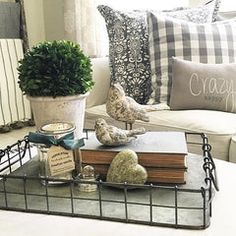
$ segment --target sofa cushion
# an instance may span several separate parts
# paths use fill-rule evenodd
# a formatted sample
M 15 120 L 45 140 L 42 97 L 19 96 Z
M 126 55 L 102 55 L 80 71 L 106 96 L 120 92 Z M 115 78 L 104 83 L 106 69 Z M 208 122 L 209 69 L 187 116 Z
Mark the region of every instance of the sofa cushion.
M 130 12 L 118 11 L 106 6 L 101 5 L 97 7 L 99 11 L 105 19 L 109 38 L 109 53 L 111 76 L 111 81 L 120 83 L 124 89 L 127 95 L 131 96 L 139 103 L 144 104 L 147 102 L 151 93 L 151 76 L 148 43 L 148 38 L 146 26 L 146 11 L 134 11 Z M 215 5 L 219 0 L 213 0 L 211 3 L 201 7 L 185 9 L 172 12 L 161 13 L 163 14 L 185 20 L 194 21 L 192 22 L 201 23 L 212 22 L 212 18 L 215 13 Z
M 148 27 L 149 39 L 150 55 L 152 75 L 152 89 L 153 91 L 149 103 L 169 102 L 172 79 L 172 57 L 174 56 L 183 59 L 196 62 L 217 64 L 224 63 L 232 63 L 236 62 L 236 44 L 234 43 L 236 40 L 236 20 L 223 21 L 210 24 L 195 24 L 161 16 L 157 14 L 148 13 Z
M 172 86 L 170 100 L 170 108 L 175 110 L 182 109 L 207 109 L 224 111 L 231 112 L 236 112 L 236 99 L 235 95 L 236 89 L 236 81 L 235 77 L 236 73 L 236 63 L 224 64 L 210 64 L 196 63 L 179 59 L 177 58 L 173 58 L 172 75 Z
M 145 127 L 149 131 L 182 131 L 195 132 L 206 133 L 212 146 L 212 156 L 221 159 L 228 160 L 230 141 L 231 143 L 231 138 L 236 132 L 236 113 L 230 113 L 217 111 L 203 110 L 181 110 L 177 111 L 163 110 L 149 112 L 150 122 L 145 122 L 139 121 L 135 122 L 134 127 Z M 99 105 L 86 110 L 85 128 L 94 128 L 94 121 L 100 117 L 106 119 L 108 123 L 124 128 L 125 127 L 124 123 L 115 120 L 111 118 L 107 115 L 105 105 Z M 189 145 L 189 151 L 192 152 L 202 154 L 199 146 L 193 145 Z M 194 136 L 193 139 L 194 142 L 199 142 L 199 138 Z
M 92 74 L 94 83 L 95 82 L 94 86 L 86 100 L 86 107 L 90 107 L 98 105 L 103 104 L 105 103 L 108 95 L 108 91 L 110 86 L 110 75 L 108 58 L 106 57 L 102 57 L 104 58 L 91 58 L 92 68 L 93 73 Z

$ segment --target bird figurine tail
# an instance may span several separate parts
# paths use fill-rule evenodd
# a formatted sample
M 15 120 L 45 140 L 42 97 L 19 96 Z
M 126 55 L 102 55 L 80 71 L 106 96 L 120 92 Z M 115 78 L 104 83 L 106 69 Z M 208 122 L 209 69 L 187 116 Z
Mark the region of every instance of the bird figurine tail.
M 127 134 L 128 137 L 132 137 L 136 135 L 144 134 L 146 132 L 144 127 L 140 127 L 142 128 L 132 129 L 134 130 L 129 130 Z

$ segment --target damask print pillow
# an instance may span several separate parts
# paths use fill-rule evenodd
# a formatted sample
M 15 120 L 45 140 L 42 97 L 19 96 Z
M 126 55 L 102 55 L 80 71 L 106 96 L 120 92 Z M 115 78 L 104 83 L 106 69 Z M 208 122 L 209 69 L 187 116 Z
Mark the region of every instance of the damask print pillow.
M 127 95 L 133 97 L 138 102 L 145 105 L 148 101 L 152 91 L 151 86 L 151 69 L 150 62 L 148 38 L 146 16 L 147 11 L 136 11 L 128 12 L 118 11 L 103 5 L 99 5 L 98 10 L 104 18 L 106 23 L 109 40 L 109 57 L 111 76 L 111 83 L 120 83 L 124 89 Z M 216 0 L 215 0 L 208 4 L 197 8 L 179 9 L 177 11 L 160 13 L 162 14 L 198 23 L 212 22 L 213 13 L 214 13 Z
M 172 75 L 172 86 L 170 100 L 170 108 L 175 110 L 186 109 L 204 109 L 217 110 L 229 112 L 236 112 L 236 81 L 235 77 L 236 71 L 236 63 L 218 64 L 207 64 L 191 62 L 191 61 L 182 60 L 178 58 L 173 58 Z

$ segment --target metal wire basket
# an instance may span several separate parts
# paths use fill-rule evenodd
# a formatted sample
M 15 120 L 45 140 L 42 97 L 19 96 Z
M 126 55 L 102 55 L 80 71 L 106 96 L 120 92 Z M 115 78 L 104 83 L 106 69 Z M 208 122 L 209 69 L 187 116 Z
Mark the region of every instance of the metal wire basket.
M 190 165 L 189 167 L 186 185 L 158 185 L 150 184 L 140 185 L 126 184 L 128 183 L 119 184 L 104 182 L 100 180 L 96 181 L 86 181 L 87 184 L 97 185 L 97 191 L 89 193 L 80 192 L 78 186 L 85 181 L 78 179 L 66 180 L 42 177 L 38 177 L 38 164 L 36 147 L 29 143 L 27 137 L 10 146 L 0 151 L 0 209 L 36 213 L 40 213 L 79 217 L 91 218 L 122 222 L 179 228 L 198 229 L 206 229 L 210 224 L 210 219 L 212 215 L 212 203 L 215 192 L 218 188 L 216 173 L 216 167 L 210 153 L 211 147 L 205 134 L 199 133 L 186 133 L 187 140 L 192 136 L 200 136 L 201 143 L 193 143 L 202 148 L 203 156 L 191 154 L 188 155 Z M 48 183 L 52 181 L 58 181 L 66 183 L 56 187 L 51 187 Z M 45 185 L 40 184 L 43 181 Z M 86 130 L 86 138 L 88 134 Z

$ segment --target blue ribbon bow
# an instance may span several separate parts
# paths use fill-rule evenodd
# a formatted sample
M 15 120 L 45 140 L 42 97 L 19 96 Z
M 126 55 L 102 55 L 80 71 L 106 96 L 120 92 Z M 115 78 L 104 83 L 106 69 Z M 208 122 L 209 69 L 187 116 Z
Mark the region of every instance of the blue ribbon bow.
M 30 142 L 44 144 L 50 147 L 51 145 L 61 146 L 68 150 L 72 150 L 84 146 L 84 139 L 74 139 L 74 137 L 73 133 L 68 134 L 58 139 L 55 139 L 55 137 L 39 133 L 30 132 L 28 136 L 28 139 Z

